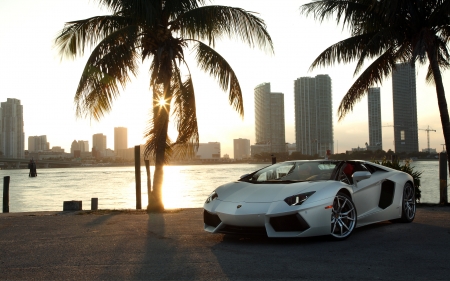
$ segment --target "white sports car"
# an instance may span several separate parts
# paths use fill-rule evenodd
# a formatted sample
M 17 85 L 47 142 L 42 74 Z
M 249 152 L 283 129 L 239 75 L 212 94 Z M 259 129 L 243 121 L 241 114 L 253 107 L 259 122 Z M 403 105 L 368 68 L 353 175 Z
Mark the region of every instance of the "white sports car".
M 348 161 L 314 160 L 312 161 L 290 161 L 275 164 L 243 176 L 237 181 L 220 186 L 211 193 L 204 205 L 204 230 L 211 233 L 262 234 L 271 237 L 302 237 L 328 235 L 338 240 L 347 238 L 352 232 L 354 228 L 382 221 L 397 219 L 404 222 L 412 222 L 416 211 L 413 179 L 409 174 L 365 161 Z

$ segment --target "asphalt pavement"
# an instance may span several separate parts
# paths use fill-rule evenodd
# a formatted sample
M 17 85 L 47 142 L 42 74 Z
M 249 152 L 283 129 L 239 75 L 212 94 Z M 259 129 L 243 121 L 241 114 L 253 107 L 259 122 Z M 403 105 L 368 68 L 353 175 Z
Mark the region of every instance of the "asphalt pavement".
M 450 280 L 450 206 L 422 206 L 417 209 L 416 218 L 413 223 L 399 223 L 385 222 L 356 229 L 347 240 L 336 242 L 324 237 L 289 239 L 280 239 L 212 234 L 203 231 L 202 209 L 184 209 L 155 213 L 131 210 L 114 211 L 109 210 L 70 212 L 0 213 L 0 280 Z

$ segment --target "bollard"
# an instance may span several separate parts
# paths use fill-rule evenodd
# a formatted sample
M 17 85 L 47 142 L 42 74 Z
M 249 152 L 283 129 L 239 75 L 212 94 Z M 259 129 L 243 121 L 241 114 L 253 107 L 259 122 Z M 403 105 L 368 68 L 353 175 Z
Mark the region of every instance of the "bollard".
M 447 187 L 447 156 L 446 152 L 443 152 L 439 153 L 439 171 L 440 191 L 440 199 L 439 203 L 442 204 L 447 204 L 448 202 Z
M 98 210 L 98 198 L 91 198 L 91 210 Z
M 10 176 L 6 176 L 4 177 L 3 186 L 3 213 L 9 213 L 9 190 Z
M 393 163 L 397 161 L 398 161 L 398 159 L 397 155 L 393 154 L 391 156 L 391 162 Z
M 82 201 L 73 200 L 71 201 L 63 201 L 63 211 L 81 211 L 82 209 Z
M 141 180 L 140 161 L 140 146 L 135 146 L 135 170 L 136 190 L 136 209 L 142 209 L 141 200 Z
M 276 158 L 272 153 L 271 157 L 272 155 L 272 165 L 275 164 L 276 164 Z

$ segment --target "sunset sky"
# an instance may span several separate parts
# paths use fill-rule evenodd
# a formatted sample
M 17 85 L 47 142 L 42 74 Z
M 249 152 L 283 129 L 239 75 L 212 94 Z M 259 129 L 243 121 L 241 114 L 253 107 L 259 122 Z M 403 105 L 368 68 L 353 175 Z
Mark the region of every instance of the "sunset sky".
M 29 136 L 46 135 L 51 146 L 61 146 L 68 153 L 73 140 L 88 140 L 92 148 L 92 134 L 101 133 L 107 135 L 107 147 L 114 149 L 114 127 L 128 127 L 128 147 L 142 143 L 151 103 L 151 93 L 149 89 L 148 61 L 142 65 L 139 76 L 130 83 L 113 105 L 113 110 L 99 122 L 93 120 L 76 118 L 73 100 L 77 85 L 89 53 L 75 60 L 62 60 L 54 47 L 54 40 L 66 22 L 109 13 L 98 6 L 97 1 L 90 0 L 15 0 L 11 1 L 0 1 L 0 102 L 5 102 L 7 98 L 19 99 L 24 109 L 25 150 Z M 257 49 L 253 49 L 239 41 L 225 39 L 218 43 L 216 50 L 223 55 L 235 70 L 243 90 L 245 115 L 242 120 L 228 103 L 227 93 L 221 91 L 214 79 L 198 71 L 192 55 L 188 58 L 196 92 L 197 110 L 201 142 L 221 142 L 221 155 L 227 154 L 233 158 L 233 138 L 249 138 L 252 145 L 255 141 L 253 88 L 261 83 L 270 81 L 272 92 L 284 92 L 285 108 L 286 142 L 295 143 L 293 81 L 300 77 L 327 73 L 332 80 L 335 152 L 342 152 L 358 146 L 362 147 L 369 141 L 367 99 L 363 99 L 343 121 L 337 122 L 337 108 L 340 101 L 354 80 L 353 65 L 340 65 L 309 71 L 310 64 L 325 48 L 345 38 L 347 34 L 333 22 L 320 23 L 311 18 L 300 14 L 299 7 L 309 1 L 282 0 L 277 2 L 262 0 L 215 0 L 212 4 L 234 6 L 255 12 L 266 22 L 268 31 L 274 41 L 275 55 Z M 438 132 L 430 132 L 430 147 L 441 151 L 444 142 L 434 86 L 425 83 L 426 66 L 416 66 L 418 117 L 418 127 L 424 129 L 428 126 Z M 381 86 L 382 125 L 393 125 L 392 102 L 392 82 L 387 78 Z M 383 150 L 393 149 L 393 127 L 383 127 Z M 427 133 L 419 130 L 419 149 L 427 148 Z M 450 75 L 448 71 L 443 73 L 444 85 L 449 100 L 450 84 Z

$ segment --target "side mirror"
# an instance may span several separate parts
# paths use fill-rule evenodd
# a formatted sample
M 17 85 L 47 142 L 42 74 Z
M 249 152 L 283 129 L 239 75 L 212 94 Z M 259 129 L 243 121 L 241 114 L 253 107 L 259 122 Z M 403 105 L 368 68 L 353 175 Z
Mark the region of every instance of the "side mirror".
M 238 179 L 241 179 L 249 175 L 250 174 L 245 174 L 239 177 L 241 178 Z
M 357 182 L 367 179 L 371 177 L 371 173 L 367 171 L 359 171 L 355 172 L 352 176 L 354 181 Z

